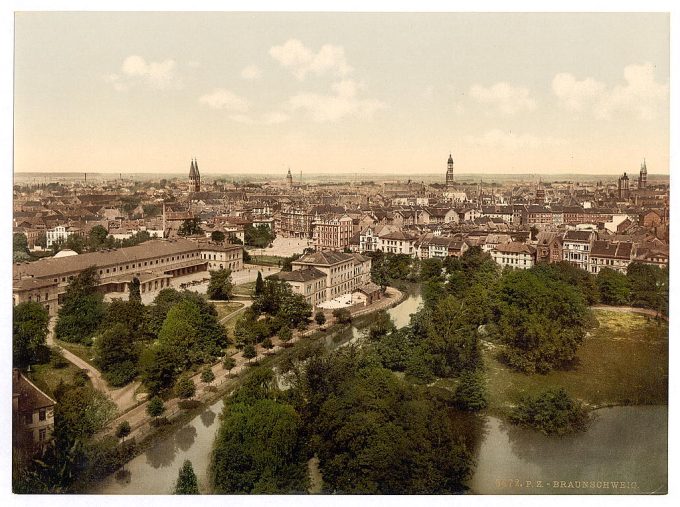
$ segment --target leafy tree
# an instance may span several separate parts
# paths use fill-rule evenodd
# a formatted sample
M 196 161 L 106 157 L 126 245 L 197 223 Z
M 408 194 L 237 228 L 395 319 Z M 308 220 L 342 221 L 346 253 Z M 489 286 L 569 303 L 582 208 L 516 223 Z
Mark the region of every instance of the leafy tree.
M 147 405 L 146 410 L 149 416 L 156 418 L 160 417 L 163 413 L 165 411 L 165 407 L 162 399 L 157 396 L 153 396 L 149 401 Z
M 77 234 L 69 234 L 64 244 L 64 248 L 70 249 L 74 251 L 79 254 L 82 253 L 85 247 L 85 239 L 81 235 Z
M 175 385 L 174 391 L 176 396 L 182 399 L 188 399 L 194 396 L 196 391 L 196 387 L 193 381 L 187 374 L 180 376 Z
M 121 439 L 125 439 L 131 432 L 131 428 L 130 424 L 127 420 L 122 422 L 117 426 L 115 434 L 116 438 Z
M 301 256 L 302 258 L 302 254 L 294 254 L 290 256 L 285 258 L 284 258 L 281 264 L 281 271 L 287 272 L 291 272 L 292 270 L 292 262 L 298 260 Z
M 185 460 L 181 469 L 180 469 L 173 493 L 176 495 L 190 495 L 199 494 L 198 481 L 191 462 L 190 460 Z
M 116 387 L 124 385 L 130 382 L 137 373 L 136 366 L 138 354 L 129 329 L 123 323 L 118 323 L 101 333 L 95 343 L 95 363 L 102 371 L 106 379 L 111 385 Z
M 420 275 L 421 281 L 436 280 L 440 280 L 442 276 L 442 272 L 443 264 L 441 259 L 437 258 L 429 258 L 423 260 L 420 265 Z
M 85 269 L 70 282 L 65 293 L 63 303 L 59 311 L 58 318 L 55 329 L 57 337 L 66 341 L 73 342 L 89 343 L 93 334 L 95 333 L 104 317 L 105 311 L 102 294 L 97 291 L 99 280 L 95 265 Z
M 315 321 L 319 326 L 323 326 L 326 322 L 326 317 L 324 312 L 322 311 L 317 311 L 315 315 Z
M 563 435 L 586 430 L 590 420 L 589 414 L 582 403 L 572 400 L 563 388 L 547 390 L 535 396 L 524 396 L 509 417 L 514 424 L 534 428 L 548 435 Z
M 535 226 L 531 226 L 530 231 L 530 238 L 532 241 L 536 240 L 538 232 L 539 232 L 538 228 Z
M 142 381 L 152 395 L 158 394 L 163 390 L 172 386 L 180 370 L 180 357 L 177 356 L 177 349 L 172 347 L 156 344 L 143 351 L 140 357 L 138 368 L 140 372 Z
M 13 233 L 13 245 L 14 261 L 29 259 L 29 254 L 28 241 L 26 235 L 23 233 Z
M 149 329 L 152 334 L 156 335 L 159 333 L 169 311 L 172 307 L 183 300 L 183 294 L 172 288 L 164 288 L 158 293 L 148 311 L 148 319 Z
M 300 418 L 292 406 L 269 399 L 256 399 L 252 404 L 238 403 L 229 404 L 225 408 L 224 418 L 216 439 L 210 471 L 216 494 L 253 493 L 280 493 L 303 492 L 307 488 L 306 456 Z
M 231 279 L 231 269 L 221 269 L 219 270 L 210 270 L 210 279 L 207 290 L 208 298 L 214 300 L 228 300 L 232 298 L 233 285 Z
M 256 357 L 257 355 L 256 349 L 255 349 L 254 345 L 249 343 L 244 346 L 243 351 L 243 357 L 247 359 L 248 359 L 249 364 L 251 359 Z
M 255 285 L 255 291 L 254 289 L 255 296 L 259 296 L 262 294 L 264 287 L 264 283 L 261 272 L 259 271 L 258 271 L 256 280 Z
M 178 230 L 178 236 L 184 236 L 199 235 L 203 234 L 203 230 L 200 226 L 199 219 L 195 218 L 191 219 L 187 219 L 183 221 Z
M 55 437 L 64 442 L 72 442 L 77 439 L 88 438 L 104 428 L 106 424 L 116 413 L 115 404 L 102 393 L 89 386 L 67 389 L 59 398 L 55 408 Z
M 153 217 L 158 216 L 162 213 L 162 207 L 155 204 L 146 204 L 142 206 L 143 212 L 145 217 L 149 218 Z
M 633 262 L 628 266 L 627 273 L 627 278 L 631 289 L 630 299 L 633 306 L 649 308 L 653 309 L 663 314 L 668 315 L 669 287 L 669 282 L 668 269 L 663 269 L 658 267 L 637 262 Z
M 538 263 L 530 270 L 537 274 L 542 278 L 547 278 L 570 285 L 581 293 L 589 306 L 598 302 L 598 290 L 595 277 L 591 275 L 586 271 L 566 261 L 562 261 L 557 263 Z
M 271 244 L 275 238 L 275 236 L 270 228 L 266 224 L 261 224 L 255 227 L 251 224 L 247 224 L 244 230 L 245 245 L 252 246 L 259 248 L 264 248 Z
M 211 234 L 211 241 L 218 243 L 220 243 L 224 242 L 225 238 L 225 234 L 223 232 L 219 231 L 213 231 Z
M 225 356 L 223 360 L 223 366 L 226 371 L 227 369 L 229 376 L 231 371 L 236 365 L 236 361 L 233 357 L 229 356 Z
M 292 338 L 292 330 L 286 325 L 285 325 L 279 329 L 278 334 L 279 339 L 284 343 L 284 345 L 288 343 Z
M 521 270 L 508 273 L 504 275 L 500 285 L 497 313 L 497 337 L 505 346 L 500 356 L 510 367 L 525 372 L 547 372 L 554 368 L 563 367 L 574 359 L 577 349 L 583 341 L 590 318 L 590 313 L 581 293 L 568 284 L 544 275 L 540 271 L 530 270 L 525 271 Z
M 88 250 L 93 251 L 99 250 L 105 246 L 108 235 L 108 231 L 104 227 L 100 225 L 95 225 L 90 231 L 88 235 L 87 244 Z
M 629 279 L 623 274 L 608 268 L 603 268 L 597 275 L 597 283 L 601 302 L 608 305 L 624 305 L 628 303 L 630 296 Z
M 396 328 L 389 315 L 386 311 L 381 311 L 374 314 L 372 322 L 368 329 L 367 335 L 371 341 L 375 341 L 379 340 L 390 333 L 394 332 Z
M 201 377 L 201 381 L 207 384 L 211 383 L 215 380 L 215 376 L 212 370 L 209 366 L 207 366 L 202 370 Z
M 47 242 L 46 233 L 41 231 L 35 241 L 35 246 L 39 246 L 43 249 L 47 247 Z
M 39 303 L 30 301 L 19 304 L 13 308 L 13 364 L 17 367 L 22 367 L 38 361 L 42 351 L 45 347 L 48 332 L 49 316 L 48 311 Z
M 272 341 L 271 338 L 267 337 L 262 343 L 262 347 L 266 349 L 268 351 L 270 351 L 274 346 Z
M 100 328 L 105 329 L 115 326 L 117 324 L 121 324 L 128 329 L 133 342 L 143 339 L 147 333 L 146 311 L 144 305 L 134 300 L 135 299 L 126 301 L 118 299 L 117 298 L 105 305 L 105 315 Z
M 333 310 L 332 315 L 339 323 L 344 324 L 352 322 L 352 318 L 350 310 L 346 308 L 338 308 Z

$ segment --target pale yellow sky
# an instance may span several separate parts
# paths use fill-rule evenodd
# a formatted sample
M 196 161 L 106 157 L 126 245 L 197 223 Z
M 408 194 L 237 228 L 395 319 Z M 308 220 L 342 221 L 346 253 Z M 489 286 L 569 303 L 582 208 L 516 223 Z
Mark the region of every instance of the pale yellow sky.
M 636 171 L 645 156 L 650 173 L 669 173 L 669 16 L 665 14 L 531 14 L 148 13 L 17 13 L 15 21 L 15 171 L 166 172 L 186 173 L 191 157 L 197 156 L 202 173 L 284 173 L 289 166 L 294 173 L 387 173 L 407 177 L 444 170 L 449 151 L 453 151 L 457 173 L 564 173 L 613 174 Z

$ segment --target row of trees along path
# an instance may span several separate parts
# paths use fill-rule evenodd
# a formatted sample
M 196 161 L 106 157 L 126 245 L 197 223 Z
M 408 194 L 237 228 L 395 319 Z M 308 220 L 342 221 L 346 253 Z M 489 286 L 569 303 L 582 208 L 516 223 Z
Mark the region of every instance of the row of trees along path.
M 210 390 L 210 386 L 220 386 L 220 392 L 224 389 L 225 383 L 230 382 L 252 363 L 256 363 L 263 357 L 277 353 L 283 346 L 281 340 L 276 336 L 272 338 L 273 348 L 268 350 L 258 343 L 255 348 L 257 355 L 252 359 L 245 358 L 242 350 L 231 356 L 235 361 L 235 366 L 230 370 L 224 369 L 221 361 L 211 366 L 215 379 L 208 383 L 201 381 L 201 370 L 191 377 L 196 387 L 196 392 L 193 398 L 198 401 L 204 401 L 215 394 Z M 130 436 L 144 437 L 152 428 L 153 418 L 148 415 L 147 408 L 150 401 L 146 400 L 110 422 L 101 435 L 112 434 L 120 423 L 127 421 L 130 425 L 132 430 Z M 389 287 L 388 292 L 389 298 L 382 299 L 369 306 L 357 310 L 353 315 L 363 314 L 388 308 L 401 299 L 402 293 L 396 289 Z M 179 406 L 181 399 L 174 397 L 164 402 L 164 415 L 174 415 L 181 410 Z M 302 333 L 296 331 L 286 345 L 290 346 L 303 337 L 311 334 L 318 329 L 318 325 L 312 321 L 307 330 Z M 252 304 L 251 300 L 248 304 L 226 316 L 221 321 L 226 321 Z

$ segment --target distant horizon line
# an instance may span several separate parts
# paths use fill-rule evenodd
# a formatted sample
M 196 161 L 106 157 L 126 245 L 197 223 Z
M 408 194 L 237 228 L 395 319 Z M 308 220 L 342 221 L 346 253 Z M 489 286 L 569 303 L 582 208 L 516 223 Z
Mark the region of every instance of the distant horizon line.
M 551 172 L 536 172 L 514 173 L 499 172 L 495 173 L 489 172 L 466 172 L 454 173 L 454 176 L 488 175 L 508 177 L 523 176 L 561 176 L 565 175 L 588 176 L 616 176 L 624 174 L 638 174 L 638 171 L 626 171 L 619 173 Z M 126 171 L 14 171 L 13 175 L 29 175 L 34 174 L 47 175 L 51 174 L 60 175 L 93 174 L 114 175 L 118 174 L 135 175 L 170 175 L 177 176 L 188 175 L 188 172 Z M 358 175 L 408 177 L 407 173 L 402 176 L 386 172 L 352 172 L 331 173 L 325 172 L 307 172 L 306 176 L 349 177 Z M 244 173 L 204 172 L 201 176 L 251 176 L 272 177 L 271 173 Z M 445 174 L 445 170 L 440 172 L 418 173 L 418 176 L 440 176 Z M 659 176 L 670 176 L 670 172 L 649 172 L 648 176 L 654 175 Z M 280 179 L 285 179 L 286 175 L 284 171 Z

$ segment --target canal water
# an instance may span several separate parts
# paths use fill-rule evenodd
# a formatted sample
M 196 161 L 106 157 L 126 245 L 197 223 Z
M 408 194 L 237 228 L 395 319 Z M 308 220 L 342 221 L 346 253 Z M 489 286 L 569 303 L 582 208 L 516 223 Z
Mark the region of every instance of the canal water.
M 665 492 L 667 485 L 667 406 L 630 406 L 607 408 L 596 411 L 597 417 L 587 432 L 563 438 L 547 437 L 538 432 L 507 425 L 495 417 L 480 417 L 477 425 L 482 427 L 471 436 L 478 464 L 468 484 L 471 494 L 496 494 L 575 493 L 588 494 Z M 202 492 L 208 492 L 207 470 L 223 404 L 221 399 L 170 435 L 155 441 L 146 452 L 138 456 L 125 466 L 129 473 L 123 481 L 113 475 L 93 487 L 90 494 L 171 494 L 179 470 L 185 459 L 191 460 Z M 401 303 L 388 311 L 397 327 L 403 327 L 422 302 L 420 294 L 411 294 Z M 332 349 L 357 339 L 363 331 L 354 327 L 342 333 L 326 339 Z M 612 489 L 611 482 L 622 482 L 637 488 Z M 604 488 L 604 482 L 609 482 L 610 488 Z M 536 487 L 540 480 L 542 488 Z M 556 488 L 553 481 L 559 481 Z

